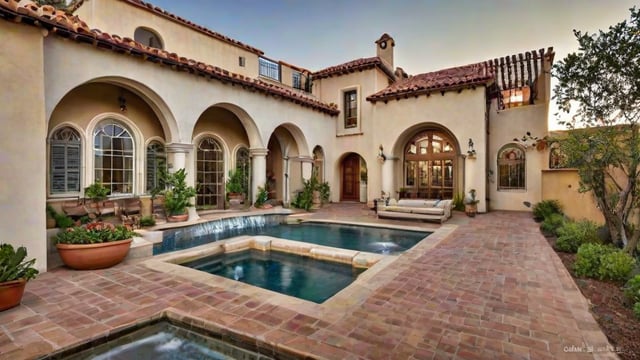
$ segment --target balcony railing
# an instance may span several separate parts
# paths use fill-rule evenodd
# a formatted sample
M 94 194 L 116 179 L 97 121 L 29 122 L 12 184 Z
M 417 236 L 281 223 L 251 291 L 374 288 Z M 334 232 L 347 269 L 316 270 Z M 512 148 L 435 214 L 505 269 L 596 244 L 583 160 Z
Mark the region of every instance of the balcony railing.
M 280 65 L 273 61 L 263 58 L 259 58 L 259 75 L 281 82 L 281 76 Z

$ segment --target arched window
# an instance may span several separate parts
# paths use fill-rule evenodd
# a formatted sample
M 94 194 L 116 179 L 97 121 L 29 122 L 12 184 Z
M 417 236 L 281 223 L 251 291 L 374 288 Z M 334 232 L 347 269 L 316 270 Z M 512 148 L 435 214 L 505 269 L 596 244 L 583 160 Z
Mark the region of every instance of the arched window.
M 150 29 L 142 27 L 137 27 L 134 33 L 134 40 L 147 46 L 162 49 L 165 47 L 159 35 Z
M 499 151 L 497 160 L 498 164 L 498 177 L 499 181 L 498 186 L 498 190 L 502 190 L 525 189 L 525 164 L 526 166 L 525 151 L 521 147 L 514 144 L 510 144 L 505 146 Z
M 251 171 L 251 162 L 249 149 L 242 147 L 237 150 L 236 155 L 236 171 L 241 171 L 243 175 L 243 188 L 249 199 L 251 198 L 249 193 L 251 188 L 250 189 Z
M 94 131 L 94 141 L 93 145 L 94 155 L 94 181 L 99 181 L 110 190 L 110 195 L 119 194 L 133 194 L 134 162 L 134 146 L 132 137 L 127 129 L 122 125 L 112 120 L 108 120 L 99 124 Z
M 223 150 L 220 144 L 214 138 L 208 137 L 201 140 L 198 145 L 197 158 L 197 178 L 198 192 L 195 203 L 199 206 L 207 206 L 217 208 L 223 208 L 224 204 L 224 188 L 225 184 L 224 169 L 224 161 Z
M 63 127 L 56 131 L 50 138 L 50 190 L 51 194 L 67 193 L 80 191 L 81 150 L 81 139 L 79 133 L 71 127 Z
M 454 143 L 449 136 L 438 130 L 426 130 L 417 134 L 406 144 L 404 154 L 404 182 L 400 196 L 436 199 L 452 199 L 454 192 L 454 179 L 456 152 Z
M 159 189 L 161 190 L 165 188 L 164 179 L 164 175 L 166 172 L 166 155 L 164 145 L 157 141 L 153 141 L 148 144 L 146 151 L 146 191 L 150 192 L 155 189 Z
M 549 169 L 559 169 L 567 167 L 567 155 L 562 152 L 557 143 L 552 145 L 550 149 L 549 158 Z

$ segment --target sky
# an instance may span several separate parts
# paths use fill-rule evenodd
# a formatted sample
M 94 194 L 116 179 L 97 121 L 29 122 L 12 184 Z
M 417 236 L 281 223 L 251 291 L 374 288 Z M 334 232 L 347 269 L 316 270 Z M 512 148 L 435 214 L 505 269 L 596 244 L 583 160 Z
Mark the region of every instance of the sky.
M 593 33 L 629 18 L 629 9 L 637 4 L 628 0 L 304 0 L 147 0 L 153 4 L 195 23 L 264 51 L 266 57 L 282 61 L 314 71 L 360 58 L 375 56 L 376 50 L 374 42 L 385 32 L 395 39 L 394 65 L 401 67 L 411 75 L 478 62 L 531 50 L 553 47 L 556 53 L 555 62 L 562 60 L 567 54 L 578 50 L 573 29 Z M 552 103 L 549 128 L 559 128 L 555 123 L 555 110 Z

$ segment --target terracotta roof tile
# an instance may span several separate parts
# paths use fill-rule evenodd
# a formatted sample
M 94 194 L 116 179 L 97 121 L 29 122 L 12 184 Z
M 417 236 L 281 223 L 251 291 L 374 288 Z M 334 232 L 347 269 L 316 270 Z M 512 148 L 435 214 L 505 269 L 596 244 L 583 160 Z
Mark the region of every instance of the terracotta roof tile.
M 406 98 L 423 94 L 428 94 L 435 91 L 448 91 L 473 86 L 494 83 L 493 87 L 498 91 L 491 92 L 490 97 L 495 96 L 501 90 L 530 86 L 536 82 L 538 77 L 543 71 L 544 61 L 552 62 L 554 55 L 553 48 L 549 47 L 546 51 L 542 49 L 503 57 L 463 66 L 454 67 L 433 72 L 419 74 L 397 82 L 382 90 L 368 97 L 367 100 L 375 102 L 382 100 Z
M 0 0 L 0 18 L 41 27 L 59 36 L 69 38 L 80 43 L 87 43 L 97 47 L 133 56 L 138 56 L 148 61 L 165 64 L 175 71 L 186 71 L 196 75 L 220 81 L 225 84 L 238 85 L 250 91 L 258 91 L 279 98 L 335 116 L 339 113 L 336 106 L 329 105 L 319 101 L 297 91 L 227 71 L 216 66 L 183 57 L 165 50 L 149 47 L 128 38 L 113 34 L 109 34 L 96 29 L 91 29 L 76 16 L 67 14 L 50 6 L 44 6 L 40 7 L 31 1 Z
M 251 46 L 216 32 L 171 13 L 150 3 L 140 0 L 119 0 L 131 4 L 135 6 L 151 12 L 155 14 L 191 28 L 202 33 L 246 50 L 259 55 L 264 55 L 263 51 Z
M 326 68 L 313 73 L 311 77 L 315 80 L 335 76 L 339 76 L 378 67 L 391 79 L 395 80 L 395 76 L 391 70 L 385 65 L 379 57 L 372 57 L 368 58 L 363 58 L 355 60 L 338 65 Z
M 392 98 L 399 98 L 411 95 L 413 96 L 419 94 L 452 89 L 461 87 L 487 83 L 489 81 L 493 80 L 494 74 L 491 69 L 486 63 L 477 63 L 469 65 L 450 68 L 428 73 L 419 74 L 397 82 L 382 90 L 368 97 L 367 100 L 372 101 L 377 101 Z

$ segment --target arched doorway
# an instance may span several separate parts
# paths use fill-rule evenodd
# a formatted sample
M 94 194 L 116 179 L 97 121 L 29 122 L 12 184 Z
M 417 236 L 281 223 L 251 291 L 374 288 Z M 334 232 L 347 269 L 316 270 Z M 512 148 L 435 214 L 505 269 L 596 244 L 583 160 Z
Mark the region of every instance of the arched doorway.
M 342 176 L 341 185 L 341 201 L 361 201 L 360 187 L 362 170 L 364 167 L 364 174 L 366 174 L 366 168 L 364 164 L 364 161 L 361 156 L 355 153 L 351 153 L 344 158 L 341 164 L 341 172 Z
M 439 199 L 452 199 L 455 192 L 454 186 L 457 173 L 457 153 L 456 144 L 452 137 L 443 131 L 435 129 L 427 129 L 417 133 L 404 145 L 403 161 L 403 180 L 400 191 L 400 197 Z

